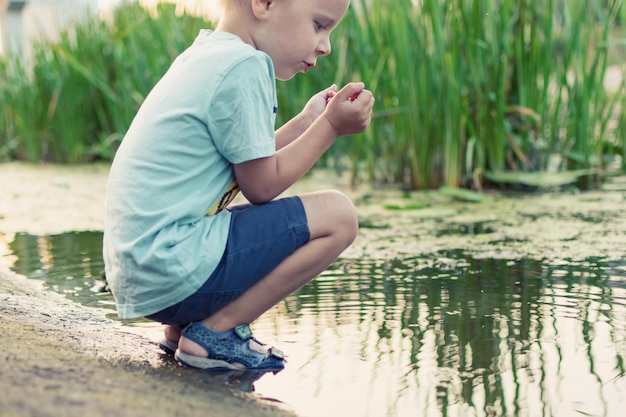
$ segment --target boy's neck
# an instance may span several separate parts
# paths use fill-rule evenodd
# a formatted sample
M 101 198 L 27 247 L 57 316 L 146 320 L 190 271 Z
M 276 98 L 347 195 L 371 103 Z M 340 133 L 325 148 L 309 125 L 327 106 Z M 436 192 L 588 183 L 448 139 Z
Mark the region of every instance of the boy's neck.
M 249 14 L 239 8 L 233 8 L 229 10 L 226 10 L 220 19 L 215 29 L 216 31 L 227 32 L 236 35 L 244 42 L 257 49 L 254 40 L 254 35 L 253 37 L 255 23 Z

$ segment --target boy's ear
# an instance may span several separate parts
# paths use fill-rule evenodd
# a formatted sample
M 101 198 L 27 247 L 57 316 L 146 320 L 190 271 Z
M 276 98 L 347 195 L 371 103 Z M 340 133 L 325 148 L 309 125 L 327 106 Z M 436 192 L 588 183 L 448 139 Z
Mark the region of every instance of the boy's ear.
M 262 19 L 265 18 L 268 13 L 273 6 L 276 0 L 252 0 L 252 11 L 256 18 Z

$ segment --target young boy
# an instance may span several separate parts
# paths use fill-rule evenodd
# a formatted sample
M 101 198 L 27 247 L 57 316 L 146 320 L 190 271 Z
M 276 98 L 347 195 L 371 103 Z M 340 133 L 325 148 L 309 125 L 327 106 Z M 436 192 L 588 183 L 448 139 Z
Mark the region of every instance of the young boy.
M 361 83 L 350 83 L 339 91 L 334 86 L 313 96 L 299 115 L 274 132 L 276 104 L 275 79 L 286 80 L 315 66 L 317 58 L 331 53 L 329 35 L 345 14 L 350 0 L 226 0 L 224 12 L 215 31 L 202 31 L 191 47 L 178 57 L 143 103 L 115 157 L 109 177 L 103 253 L 107 277 L 121 318 L 145 317 L 166 324 L 163 348 L 174 351 L 179 362 L 201 369 L 280 369 L 285 365 L 281 352 L 273 348 L 267 348 L 251 336 L 248 324 L 327 268 L 354 240 L 358 226 L 355 208 L 347 196 L 335 191 L 321 191 L 288 198 L 275 198 L 302 177 L 339 136 L 362 132 L 370 122 L 374 99 Z M 251 204 L 226 208 L 239 190 Z

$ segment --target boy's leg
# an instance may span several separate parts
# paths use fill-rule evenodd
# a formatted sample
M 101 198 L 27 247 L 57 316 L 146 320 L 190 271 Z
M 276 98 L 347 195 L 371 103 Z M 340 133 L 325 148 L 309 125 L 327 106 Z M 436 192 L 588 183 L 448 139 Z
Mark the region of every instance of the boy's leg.
M 310 281 L 327 268 L 355 239 L 358 229 L 356 210 L 350 199 L 342 193 L 335 191 L 324 191 L 300 195 L 306 213 L 310 236 L 309 242 L 295 251 L 266 276 L 236 299 L 212 315 L 200 322 L 214 331 L 224 331 L 229 330 L 241 324 L 249 324 L 287 296 Z M 179 343 L 179 349 L 186 353 L 197 356 L 206 356 L 207 352 L 196 343 L 182 337 Z
M 180 338 L 183 328 L 179 325 L 165 325 L 164 331 L 164 335 L 166 339 L 173 341 L 178 341 Z

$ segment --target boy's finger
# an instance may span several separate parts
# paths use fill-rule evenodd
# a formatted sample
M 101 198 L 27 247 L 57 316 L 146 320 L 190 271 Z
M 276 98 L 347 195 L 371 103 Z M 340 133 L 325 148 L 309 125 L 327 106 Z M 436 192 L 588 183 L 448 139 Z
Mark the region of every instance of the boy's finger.
M 329 101 L 336 95 L 336 91 L 332 90 L 328 90 L 326 94 L 326 103 L 328 104 Z
M 355 83 L 349 83 L 339 91 L 336 95 L 339 101 L 344 101 L 350 100 L 353 101 L 364 89 L 364 83 L 360 82 Z M 354 96 L 353 100 L 350 98 Z

